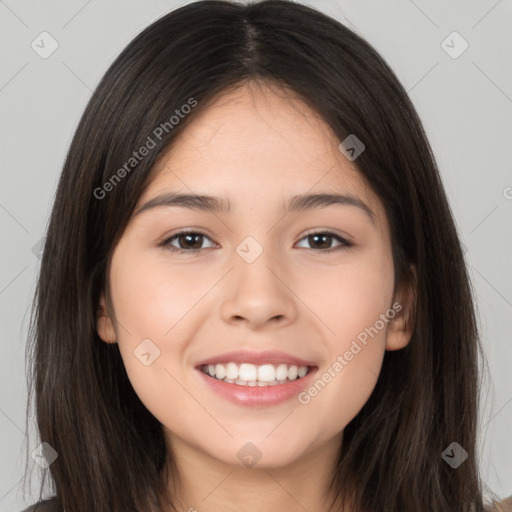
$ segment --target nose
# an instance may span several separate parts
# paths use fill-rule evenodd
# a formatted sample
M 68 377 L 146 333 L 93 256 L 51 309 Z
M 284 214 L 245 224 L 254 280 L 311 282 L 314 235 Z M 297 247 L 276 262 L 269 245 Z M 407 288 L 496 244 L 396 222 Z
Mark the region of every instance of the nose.
M 273 259 L 271 262 L 264 251 L 255 262 L 247 263 L 242 260 L 237 261 L 224 291 L 224 297 L 221 307 L 221 313 L 224 321 L 231 323 L 245 323 L 249 329 L 256 330 L 266 326 L 282 327 L 295 321 L 297 316 L 297 303 L 289 273 L 280 270 Z

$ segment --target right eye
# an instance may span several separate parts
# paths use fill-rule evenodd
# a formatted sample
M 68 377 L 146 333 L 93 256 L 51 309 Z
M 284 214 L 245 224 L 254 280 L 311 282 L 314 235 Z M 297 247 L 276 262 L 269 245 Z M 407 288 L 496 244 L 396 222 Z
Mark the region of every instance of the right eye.
M 164 240 L 158 246 L 163 247 L 173 252 L 184 253 L 196 253 L 205 249 L 197 246 L 201 246 L 204 238 L 210 239 L 206 234 L 196 231 L 181 231 Z M 177 247 L 171 244 L 176 240 L 179 245 L 185 247 Z

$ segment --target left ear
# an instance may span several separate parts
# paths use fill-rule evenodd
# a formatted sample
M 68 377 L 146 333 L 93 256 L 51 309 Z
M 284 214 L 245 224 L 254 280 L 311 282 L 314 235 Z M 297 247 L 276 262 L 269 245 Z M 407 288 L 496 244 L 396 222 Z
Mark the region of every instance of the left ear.
M 390 351 L 402 349 L 410 342 L 414 328 L 414 322 L 416 305 L 417 289 L 417 273 L 414 265 L 410 265 L 411 272 L 409 276 L 406 276 L 398 286 L 394 296 L 392 309 L 396 314 L 389 322 L 387 330 L 385 349 Z

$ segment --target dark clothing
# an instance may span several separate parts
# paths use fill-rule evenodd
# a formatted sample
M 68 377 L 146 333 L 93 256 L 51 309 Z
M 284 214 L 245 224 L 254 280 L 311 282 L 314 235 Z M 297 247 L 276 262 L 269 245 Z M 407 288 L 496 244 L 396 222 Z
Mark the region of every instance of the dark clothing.
M 31 506 L 23 511 L 21 512 L 63 512 L 63 510 L 60 506 L 55 498 L 51 498 L 46 500 L 39 502 Z

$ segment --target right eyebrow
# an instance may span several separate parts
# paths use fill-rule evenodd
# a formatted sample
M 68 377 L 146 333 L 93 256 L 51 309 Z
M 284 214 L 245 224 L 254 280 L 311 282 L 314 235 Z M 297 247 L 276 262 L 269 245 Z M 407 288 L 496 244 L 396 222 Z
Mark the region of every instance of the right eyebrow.
M 188 208 L 194 210 L 213 212 L 231 212 L 231 205 L 229 199 L 225 198 L 206 195 L 190 194 L 180 194 L 172 192 L 168 192 L 157 196 L 151 199 L 138 208 L 133 215 L 134 216 L 153 208 L 160 206 L 171 206 Z

